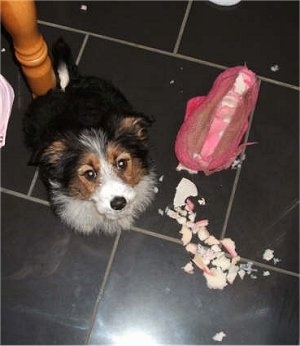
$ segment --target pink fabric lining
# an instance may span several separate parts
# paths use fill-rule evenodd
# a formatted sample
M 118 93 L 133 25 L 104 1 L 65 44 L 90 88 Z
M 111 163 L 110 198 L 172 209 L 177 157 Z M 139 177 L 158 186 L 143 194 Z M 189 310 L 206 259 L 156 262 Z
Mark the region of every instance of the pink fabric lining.
M 245 67 L 238 66 L 233 68 L 228 69 L 219 75 L 215 81 L 212 88 L 207 96 L 200 96 L 190 99 L 187 104 L 186 112 L 184 121 L 178 133 L 175 144 L 175 152 L 178 159 L 182 164 L 188 168 L 195 170 L 202 171 L 207 175 L 229 167 L 235 158 L 243 149 L 245 145 L 239 145 L 248 127 L 248 118 L 251 112 L 254 108 L 257 100 L 259 88 L 258 82 L 255 74 Z

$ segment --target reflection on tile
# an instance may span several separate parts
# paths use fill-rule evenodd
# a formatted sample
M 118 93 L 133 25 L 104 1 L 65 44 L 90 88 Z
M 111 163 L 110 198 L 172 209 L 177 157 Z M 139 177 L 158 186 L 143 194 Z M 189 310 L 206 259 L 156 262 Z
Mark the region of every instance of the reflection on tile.
M 28 339 L 31 343 L 49 344 L 54 343 L 63 344 L 68 340 L 72 340 L 72 334 L 78 338 L 78 344 L 83 341 L 83 331 L 87 331 L 89 322 L 112 247 L 114 238 L 97 235 L 86 237 L 80 236 L 66 230 L 62 225 L 52 214 L 49 208 L 11 196 L 3 194 L 2 199 L 3 210 L 2 251 L 2 321 L 4 328 L 2 328 L 2 343 L 11 342 L 16 344 Z M 38 318 L 40 328 L 31 329 L 32 324 L 36 323 Z M 32 331 L 28 335 L 28 330 Z
M 95 33 L 113 37 L 133 42 L 155 47 L 169 50 L 173 50 L 181 23 L 185 12 L 187 1 L 172 1 L 168 2 L 152 1 L 123 1 L 119 2 L 101 1 L 85 1 L 86 10 L 81 9 L 82 3 L 75 1 L 38 1 L 37 6 L 39 19 Z
M 248 67 L 252 69 L 260 75 L 299 86 L 299 1 L 241 1 L 237 6 L 229 7 L 215 6 L 205 1 L 197 1 L 193 4 L 183 37 L 180 49 L 181 53 L 227 66 L 242 65 L 246 63 Z M 271 67 L 277 65 L 279 70 L 272 71 Z
M 224 331 L 227 335 L 223 342 L 225 344 L 292 344 L 298 341 L 298 316 L 296 306 L 298 306 L 298 279 L 291 277 L 286 277 L 273 271 L 269 277 L 260 277 L 255 280 L 248 278 L 243 280 L 237 279 L 233 285 L 227 287 L 222 291 L 208 289 L 201 274 L 197 272 L 193 275 L 185 274 L 181 268 L 187 261 L 185 250 L 180 246 L 139 234 L 124 232 L 121 237 L 118 250 L 104 295 L 99 307 L 89 344 L 108 344 L 118 341 L 140 338 L 142 344 L 147 340 L 153 340 L 158 343 L 167 344 L 213 344 L 212 338 L 217 332 Z
M 293 271 L 298 271 L 298 253 L 299 237 L 297 216 L 288 215 L 281 221 L 289 227 L 285 229 L 278 227 L 272 227 L 283 214 L 297 202 L 299 182 L 298 171 L 299 164 L 298 129 L 299 115 L 297 110 L 299 101 L 297 92 L 270 85 L 263 83 L 250 134 L 250 141 L 258 141 L 256 145 L 248 147 L 246 160 L 243 166 L 230 220 L 227 234 L 235 240 L 241 255 L 247 257 L 261 260 L 261 255 L 266 247 L 274 246 L 278 257 L 284 260 L 278 265 Z

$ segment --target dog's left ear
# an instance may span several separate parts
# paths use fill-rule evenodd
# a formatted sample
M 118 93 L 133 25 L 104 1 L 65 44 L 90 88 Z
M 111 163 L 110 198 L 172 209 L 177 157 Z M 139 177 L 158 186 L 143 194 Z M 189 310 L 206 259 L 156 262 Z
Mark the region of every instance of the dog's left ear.
M 138 113 L 140 114 L 136 114 L 127 116 L 121 120 L 120 127 L 120 134 L 131 133 L 141 140 L 146 140 L 148 137 L 148 129 L 154 122 L 154 118 Z

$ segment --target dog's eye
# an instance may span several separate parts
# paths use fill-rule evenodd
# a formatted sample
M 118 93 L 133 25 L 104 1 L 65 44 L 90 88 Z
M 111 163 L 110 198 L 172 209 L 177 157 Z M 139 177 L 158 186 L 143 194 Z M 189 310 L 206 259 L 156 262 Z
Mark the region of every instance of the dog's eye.
M 118 170 L 123 171 L 127 168 L 127 164 L 128 160 L 126 159 L 121 159 L 116 162 L 116 166 Z
M 89 170 L 85 172 L 84 175 L 84 176 L 86 179 L 91 181 L 96 179 L 97 175 L 97 173 L 93 170 Z

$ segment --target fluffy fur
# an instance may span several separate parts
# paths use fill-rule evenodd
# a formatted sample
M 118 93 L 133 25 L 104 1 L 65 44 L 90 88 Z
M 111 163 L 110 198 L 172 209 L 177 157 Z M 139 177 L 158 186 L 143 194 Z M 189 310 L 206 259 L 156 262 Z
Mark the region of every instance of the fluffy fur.
M 109 233 L 129 228 L 135 219 L 150 203 L 154 194 L 154 175 L 148 152 L 148 128 L 153 120 L 141 113 L 136 112 L 120 91 L 109 82 L 99 78 L 80 75 L 73 61 L 69 48 L 61 38 L 55 45 L 53 50 L 54 62 L 58 83 L 57 87 L 46 94 L 33 100 L 24 118 L 25 142 L 32 152 L 30 163 L 39 167 L 39 173 L 47 188 L 51 205 L 55 213 L 68 225 L 79 232 L 88 233 L 101 230 Z

